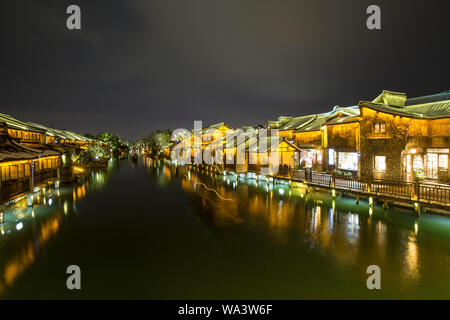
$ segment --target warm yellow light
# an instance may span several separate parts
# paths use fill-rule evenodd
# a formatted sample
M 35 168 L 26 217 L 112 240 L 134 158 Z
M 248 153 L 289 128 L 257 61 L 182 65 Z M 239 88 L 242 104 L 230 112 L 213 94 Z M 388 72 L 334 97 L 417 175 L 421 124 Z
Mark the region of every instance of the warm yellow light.
M 418 151 L 415 149 L 410 149 L 410 152 L 408 153 L 414 154 Z
M 85 172 L 85 169 L 81 167 L 75 166 L 74 165 L 73 170 L 75 173 L 81 173 Z

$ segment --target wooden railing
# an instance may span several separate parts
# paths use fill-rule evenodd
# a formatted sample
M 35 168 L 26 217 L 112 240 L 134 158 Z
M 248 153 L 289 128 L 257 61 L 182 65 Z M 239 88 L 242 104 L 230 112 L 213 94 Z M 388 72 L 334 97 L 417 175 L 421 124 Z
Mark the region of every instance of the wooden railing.
M 411 199 L 415 193 L 415 188 L 414 183 L 404 182 L 398 181 L 378 180 L 370 183 L 370 189 L 368 189 L 368 192 L 373 194 L 380 195 L 385 195 L 394 196 Z
M 291 170 L 290 177 L 295 180 L 298 180 L 302 181 L 306 180 L 306 177 L 305 170 Z
M 355 191 L 363 192 L 367 190 L 367 183 L 353 178 L 344 178 L 338 177 L 340 178 L 335 178 L 335 188 L 338 189 L 348 190 Z
M 424 183 L 420 183 L 418 189 L 418 196 L 421 201 L 425 201 L 431 203 L 447 203 L 447 205 L 450 205 L 450 186 L 440 185 L 436 185 Z
M 271 175 L 276 178 L 288 179 L 303 182 L 312 186 L 331 188 L 338 190 L 354 192 L 369 195 L 387 197 L 394 199 L 400 199 L 412 201 L 433 204 L 449 208 L 450 206 L 450 185 L 419 182 L 410 182 L 383 180 L 376 180 L 364 181 L 355 177 L 337 176 L 333 173 L 319 172 L 312 171 L 311 169 L 292 169 L 286 166 L 282 167 L 280 166 L 276 174 Z M 262 173 L 262 169 L 268 169 L 268 167 L 254 164 L 248 164 L 248 170 L 257 173 Z M 224 164 L 225 169 L 234 170 L 234 165 Z
M 395 198 L 412 200 L 416 201 L 443 205 L 449 208 L 450 204 L 450 185 L 445 185 L 417 182 L 410 182 L 382 180 L 363 181 L 357 178 L 336 176 L 330 173 L 315 172 L 308 169 L 291 169 L 285 178 L 301 181 L 313 186 L 332 188 L 339 190 L 343 190 L 357 192 L 365 194 L 385 196 Z
M 305 172 L 306 174 L 307 180 L 310 184 L 315 185 L 328 187 L 332 187 L 332 175 L 326 174 L 327 173 L 310 172 L 312 173 Z

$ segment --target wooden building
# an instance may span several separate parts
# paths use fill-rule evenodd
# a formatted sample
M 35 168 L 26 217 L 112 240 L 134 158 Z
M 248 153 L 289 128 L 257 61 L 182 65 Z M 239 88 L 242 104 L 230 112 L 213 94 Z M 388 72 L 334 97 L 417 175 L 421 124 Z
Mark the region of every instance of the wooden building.
M 415 179 L 423 179 L 449 181 L 449 171 L 448 173 L 450 142 L 450 91 L 429 96 L 407 99 L 406 94 L 384 90 L 373 102 L 364 101 L 360 102 L 361 116 L 361 177 L 368 179 L 376 178 L 383 179 L 411 181 Z
M 340 107 L 336 106 L 321 127 L 323 155 L 323 163 L 322 167 L 323 171 L 334 171 L 339 175 L 344 175 L 356 177 L 360 176 L 360 111 L 358 106 L 344 107 Z
M 299 162 L 298 164 L 300 168 L 310 168 L 316 171 L 320 171 L 324 170 L 324 161 L 326 149 L 326 136 L 323 135 L 323 124 L 329 119 L 331 115 L 330 113 L 315 114 L 313 119 L 303 125 L 299 128 L 293 131 L 295 138 L 296 146 L 300 149 L 299 158 Z
M 19 144 L 9 137 L 8 129 L 5 123 L 2 123 L 0 130 L 0 166 L 1 170 L 0 193 L 0 202 L 3 203 L 25 194 L 33 191 L 35 187 L 39 186 L 53 180 L 57 179 L 58 175 L 59 159 L 59 152 L 48 150 L 43 151 L 31 148 L 31 147 Z
M 75 155 L 97 141 L 69 131 L 50 128 L 34 123 L 23 122 L 5 114 L 0 114 L 0 165 L 1 169 L 0 202 L 2 203 L 13 199 L 25 193 L 32 192 L 34 188 L 58 180 L 60 173 L 59 171 L 65 159 L 69 166 Z

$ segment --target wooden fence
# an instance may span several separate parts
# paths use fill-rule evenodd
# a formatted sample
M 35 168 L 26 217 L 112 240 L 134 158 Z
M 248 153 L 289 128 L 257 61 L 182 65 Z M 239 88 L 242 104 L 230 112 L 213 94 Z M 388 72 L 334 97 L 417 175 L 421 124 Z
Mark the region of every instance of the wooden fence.
M 277 177 L 290 179 L 304 182 L 309 185 L 321 187 L 332 188 L 338 190 L 355 192 L 369 195 L 382 196 L 407 200 L 412 200 L 424 203 L 436 204 L 450 208 L 450 185 L 428 183 L 422 182 L 410 182 L 381 180 L 363 181 L 359 179 L 351 177 L 338 177 L 329 173 L 316 172 L 309 170 L 294 169 L 296 170 L 290 170 L 288 174 L 284 175 L 278 174 Z

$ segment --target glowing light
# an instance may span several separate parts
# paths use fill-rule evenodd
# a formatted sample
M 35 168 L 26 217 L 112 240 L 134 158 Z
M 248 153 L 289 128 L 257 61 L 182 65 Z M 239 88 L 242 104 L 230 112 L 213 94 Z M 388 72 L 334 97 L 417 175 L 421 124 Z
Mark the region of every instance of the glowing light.
M 64 212 L 66 215 L 69 211 L 69 203 L 66 201 L 68 200 L 64 201 Z
M 20 231 L 23 227 L 23 223 L 22 222 L 18 222 L 20 223 L 16 224 L 16 230 Z
M 419 223 L 415 222 L 414 227 L 414 231 L 417 236 L 418 233 L 418 228 L 419 230 L 418 224 Z
M 85 169 L 81 167 L 77 166 L 74 166 L 73 169 L 74 172 L 77 173 L 84 173 L 85 171 Z

